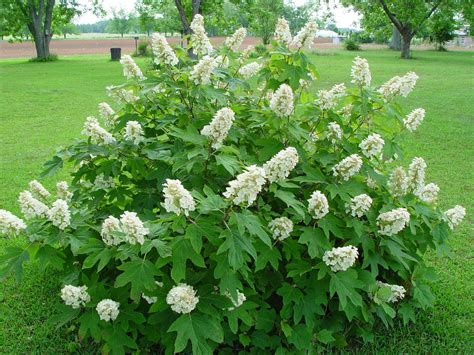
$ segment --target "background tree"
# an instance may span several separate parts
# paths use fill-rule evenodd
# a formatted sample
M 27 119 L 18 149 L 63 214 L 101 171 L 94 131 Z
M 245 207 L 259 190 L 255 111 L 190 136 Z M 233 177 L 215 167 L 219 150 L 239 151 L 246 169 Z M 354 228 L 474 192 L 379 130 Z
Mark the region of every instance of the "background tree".
M 278 17 L 282 16 L 284 7 L 283 0 L 255 0 L 250 4 L 249 8 L 251 16 L 250 22 L 250 26 L 253 32 L 262 39 L 264 44 L 269 44 L 274 31 L 275 25 L 277 21 Z
M 151 32 L 156 29 L 157 25 L 157 16 L 159 15 L 155 9 L 150 4 L 143 0 L 138 0 L 135 5 L 135 9 L 138 15 L 138 20 L 140 28 L 142 31 L 146 32 L 147 36 L 150 36 Z
M 98 14 L 103 11 L 98 0 L 91 0 L 91 3 L 87 5 L 81 5 L 75 0 L 2 0 L 2 22 L 5 29 L 2 33 L 11 35 L 16 39 L 24 39 L 24 34 L 23 29 L 26 25 L 34 41 L 38 59 L 46 59 L 50 56 L 49 46 L 54 30 L 63 24 L 70 23 L 73 17 L 83 12 L 91 10 Z
M 113 9 L 112 12 L 112 17 L 110 21 L 109 22 L 109 26 L 108 28 L 111 33 L 119 33 L 123 38 L 123 35 L 129 31 L 131 26 L 130 19 L 130 15 L 123 9 L 118 9 L 120 10 Z
M 283 8 L 282 15 L 288 22 L 292 33 L 295 33 L 305 25 L 313 14 L 319 9 L 319 1 L 313 0 L 308 0 L 303 4 L 299 6 L 295 5 L 293 1 L 289 1 L 285 2 Z
M 455 32 L 458 28 L 457 22 L 452 18 L 455 16 L 453 12 L 443 11 L 434 15 L 428 30 L 430 42 L 434 43 L 437 49 L 441 51 L 446 51 L 445 43 L 454 39 L 455 37 Z
M 472 24 L 472 0 L 413 0 L 409 1 L 403 0 L 341 0 L 342 4 L 346 6 L 352 6 L 357 10 L 361 12 L 364 18 L 368 21 L 382 10 L 386 18 L 399 32 L 401 36 L 401 58 L 406 59 L 410 58 L 410 47 L 412 39 L 425 29 L 429 19 L 433 16 L 444 11 L 453 11 L 464 14 L 464 20 Z M 452 21 L 456 21 L 453 16 Z
M 55 34 L 61 34 L 66 39 L 68 34 L 78 34 L 79 32 L 75 24 L 71 23 L 66 23 L 57 27 L 54 31 Z
M 105 33 L 108 26 L 109 22 L 108 20 L 102 20 L 92 24 L 77 24 L 76 27 L 80 33 Z

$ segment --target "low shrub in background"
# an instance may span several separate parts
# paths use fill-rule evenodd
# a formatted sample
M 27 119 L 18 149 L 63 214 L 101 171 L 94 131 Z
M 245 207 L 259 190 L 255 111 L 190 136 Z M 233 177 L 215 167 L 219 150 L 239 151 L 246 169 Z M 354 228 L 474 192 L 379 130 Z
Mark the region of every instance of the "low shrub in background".
M 358 51 L 362 48 L 360 48 L 360 44 L 353 38 L 350 37 L 345 40 L 344 41 L 344 47 L 346 50 L 353 51 Z
M 56 61 L 59 59 L 57 54 L 51 54 L 48 56 L 43 58 L 35 57 L 29 59 L 28 61 L 32 63 L 43 62 L 51 62 Z
M 434 272 L 423 264 L 423 255 L 430 247 L 445 253 L 449 233 L 466 214 L 461 205 L 444 212 L 437 207 L 438 186 L 425 181 L 426 163 L 417 156 L 407 168 L 398 165 L 402 152 L 398 143 L 401 135 L 415 131 L 425 117 L 423 108 L 404 114 L 396 99 L 407 96 L 413 89 L 418 77 L 412 72 L 391 79 L 380 87 L 372 86 L 368 62 L 358 57 L 353 61 L 351 87 L 340 84 L 314 94 L 310 84 L 319 74 L 302 50 L 313 42 L 316 26 L 310 22 L 293 38 L 284 19 L 278 20 L 273 47 L 251 62 L 251 48 L 238 51 L 247 31 L 240 29 L 219 48 L 214 50 L 206 34 L 202 17 L 197 14 L 192 23 L 192 57 L 184 49 L 170 47 L 163 36 L 155 34 L 152 39 L 154 69 L 144 74 L 129 55 L 121 59 L 127 83 L 106 89 L 116 104 L 100 103 L 100 120 L 88 116 L 82 131 L 84 138 L 61 150 L 46 165 L 45 175 L 51 175 L 67 162 L 74 164 L 70 184 L 60 180 L 54 195 L 35 180 L 18 197 L 24 220 L 0 209 L 0 233 L 10 236 L 23 235 L 28 241 L 25 247 L 11 246 L 0 259 L 1 277 L 14 273 L 19 279 L 24 261 L 35 260 L 40 267 L 52 266 L 64 271 L 61 307 L 53 321 L 62 324 L 75 321 L 81 338 L 90 337 L 101 344 L 104 353 L 125 353 L 139 348 L 168 353 L 183 351 L 208 354 L 214 352 L 286 353 L 311 352 L 326 344 L 345 345 L 350 337 L 371 338 L 371 327 L 377 319 L 389 326 L 397 315 L 406 323 L 415 320 L 416 309 L 429 307 L 434 300 L 427 282 Z
M 148 40 L 143 40 L 145 41 L 140 41 L 138 44 L 138 51 L 135 51 L 133 54 L 134 57 L 138 57 L 140 56 L 144 57 L 151 56 L 152 54 L 150 49 L 149 48 L 149 44 Z

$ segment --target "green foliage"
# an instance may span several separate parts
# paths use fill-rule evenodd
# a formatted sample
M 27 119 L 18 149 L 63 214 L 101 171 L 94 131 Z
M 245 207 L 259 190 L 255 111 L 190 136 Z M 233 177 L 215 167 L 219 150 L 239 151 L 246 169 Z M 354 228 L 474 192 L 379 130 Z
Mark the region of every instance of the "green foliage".
M 345 40 L 344 41 L 344 47 L 346 50 L 353 51 L 358 51 L 361 49 L 359 43 L 354 39 L 350 37 Z
M 134 52 L 133 55 L 135 57 L 139 57 L 139 56 L 143 57 L 147 57 L 152 55 L 151 51 L 149 48 L 149 43 L 147 40 L 143 40 L 138 43 L 138 52 Z
M 251 4 L 249 11 L 252 15 L 250 19 L 250 27 L 255 34 L 262 39 L 264 45 L 269 44 L 274 31 L 275 25 L 278 18 L 282 15 L 283 9 L 283 0 L 253 0 Z
M 118 353 L 157 344 L 168 352 L 189 351 L 209 353 L 217 347 L 257 352 L 279 349 L 289 352 L 303 351 L 318 344 L 344 344 L 344 337 L 357 335 L 362 323 L 372 324 L 377 317 L 390 325 L 398 307 L 385 304 L 386 294 L 374 287 L 376 279 L 404 284 L 410 295 L 400 306 L 402 318 L 410 320 L 414 308 L 425 307 L 432 302 L 423 265 L 417 255 L 423 252 L 422 246 L 434 244 L 431 228 L 447 230 L 438 210 L 414 208 L 421 203 L 413 196 L 398 200 L 389 195 L 384 181 L 373 191 L 364 182 L 374 163 L 384 176 L 391 169 L 388 163 L 363 160 L 367 168 L 347 183 L 336 180 L 331 173 L 333 163 L 354 152 L 369 130 L 385 131 L 387 121 L 400 126 L 400 107 L 395 103 L 384 104 L 373 88 L 351 88 L 338 104 L 352 103 L 356 110 L 345 119 L 338 110 L 321 110 L 310 93 L 300 86 L 299 79 L 309 80 L 309 74 L 318 75 L 306 54 L 280 47 L 272 49 L 260 60 L 265 65 L 258 77 L 247 82 L 234 74 L 239 67 L 238 54 L 221 51 L 230 58 L 230 67 L 217 70 L 229 94 L 212 86 L 194 86 L 188 80 L 190 67 L 196 63 L 179 52 L 181 67 L 161 68 L 146 73 L 147 81 L 126 83 L 141 98 L 133 104 L 124 104 L 118 112 L 117 125 L 111 130 L 118 139 L 112 146 L 98 146 L 84 139 L 61 151 L 48 166 L 49 172 L 59 166 L 58 160 L 77 164 L 73 174 L 72 225 L 62 234 L 47 221 L 34 221 L 26 232 L 34 247 L 26 250 L 29 257 L 45 264 L 65 265 L 67 284 L 87 285 L 92 299 L 76 318 L 81 336 L 92 336 L 104 344 L 103 351 Z M 248 208 L 234 206 L 221 196 L 226 184 L 245 166 L 263 163 L 285 145 L 297 146 L 301 161 L 287 180 L 266 186 L 256 203 Z M 345 214 L 344 205 L 359 190 L 367 191 L 374 199 L 374 212 L 395 205 L 407 206 L 412 214 L 416 237 L 409 228 L 393 238 L 378 235 L 373 214 L 359 221 Z M 118 215 L 125 210 L 137 211 L 150 231 L 143 246 L 123 244 L 117 247 L 103 245 L 99 232 L 102 221 L 109 215 Z M 195 197 L 198 208 L 187 218 L 164 212 L 161 190 L 164 178 L 179 178 Z M 236 113 L 236 120 L 221 150 L 209 153 L 207 139 L 198 133 L 217 109 L 229 105 Z M 291 84 L 296 95 L 296 111 L 288 121 L 279 118 L 268 108 L 269 102 L 257 89 L 255 79 L 266 83 L 266 88 L 274 90 L 283 82 Z M 351 243 L 361 249 L 361 258 L 352 269 L 335 274 L 320 261 L 323 253 L 332 247 Z M 167 291 L 181 280 L 194 286 L 200 299 L 197 308 L 189 314 L 179 315 L 171 311 L 165 301 Z M 316 155 L 305 147 L 311 130 L 323 135 L 330 119 L 340 122 L 346 134 L 344 145 L 334 145 L 324 139 L 319 142 Z M 315 222 L 306 211 L 306 199 L 314 189 L 321 189 L 330 196 L 331 215 Z M 269 241 L 268 221 L 280 215 L 288 216 L 296 223 L 293 236 L 281 242 Z M 94 306 L 104 297 L 120 302 L 120 316 L 112 323 L 99 321 Z M 137 147 L 120 138 L 125 123 L 132 119 L 140 122 L 146 131 L 147 140 Z M 115 186 L 100 192 L 91 185 L 100 172 L 114 178 Z M 235 288 L 243 291 L 248 299 L 240 306 L 230 311 L 231 303 L 223 292 L 235 293 Z M 21 264 L 26 249 L 19 248 L 16 254 L 12 251 L 2 264 L 6 269 Z M 159 297 L 152 307 L 140 299 L 141 293 Z M 77 314 L 61 306 L 62 322 Z M 158 84 L 164 85 L 165 91 L 155 95 L 149 93 Z M 163 282 L 163 287 L 155 287 L 155 279 Z M 387 145 L 394 138 L 386 136 Z M 373 118 L 370 126 L 364 121 Z
M 444 48 L 445 43 L 455 38 L 454 31 L 458 28 L 456 22 L 453 18 L 455 13 L 451 12 L 445 11 L 442 13 L 440 13 L 433 16 L 428 32 L 430 41 L 436 44 L 438 50 L 442 51 L 446 51 L 445 46 Z
M 122 36 L 130 30 L 132 23 L 132 19 L 131 15 L 127 13 L 124 9 L 118 9 L 120 10 L 113 9 L 112 13 L 112 17 L 109 21 L 108 26 L 108 30 L 112 33 L 117 33 Z
M 28 61 L 32 63 L 45 62 L 53 62 L 58 60 L 59 59 L 58 55 L 54 54 L 50 54 L 49 56 L 42 58 L 44 57 L 34 57 L 29 59 Z

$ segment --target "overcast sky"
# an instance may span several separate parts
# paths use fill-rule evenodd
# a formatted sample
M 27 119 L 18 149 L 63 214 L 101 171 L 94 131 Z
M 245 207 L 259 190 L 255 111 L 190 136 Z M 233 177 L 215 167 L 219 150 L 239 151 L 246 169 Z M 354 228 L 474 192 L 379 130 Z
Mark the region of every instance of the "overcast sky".
M 354 27 L 354 23 L 358 24 L 359 16 L 358 14 L 345 8 L 341 6 L 337 0 L 331 1 L 330 10 L 334 15 L 335 20 L 337 26 L 343 28 L 350 27 Z M 118 9 L 122 8 L 128 11 L 134 10 L 135 0 L 103 0 L 104 7 L 110 18 L 111 10 L 112 8 Z M 83 24 L 84 23 L 93 23 L 101 19 L 91 13 L 87 13 L 74 20 L 75 23 Z M 297 5 L 301 5 L 306 1 L 304 0 L 292 0 Z M 83 2 L 87 0 L 82 0 L 78 2 Z

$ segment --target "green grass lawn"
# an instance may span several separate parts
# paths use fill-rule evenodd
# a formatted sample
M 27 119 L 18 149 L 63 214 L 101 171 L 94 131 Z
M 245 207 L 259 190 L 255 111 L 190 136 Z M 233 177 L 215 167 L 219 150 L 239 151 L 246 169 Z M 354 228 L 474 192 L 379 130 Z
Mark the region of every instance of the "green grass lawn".
M 389 330 L 379 326 L 375 335 L 376 342 L 350 350 L 359 352 L 396 353 L 469 353 L 473 350 L 474 278 L 472 214 L 474 210 L 473 184 L 474 180 L 474 67 L 473 52 L 458 52 L 442 53 L 427 51 L 414 52 L 415 59 L 407 61 L 398 60 L 398 53 L 382 50 L 372 50 L 357 53 L 340 51 L 328 52 L 313 57 L 321 76 L 315 88 L 327 88 L 334 83 L 343 82 L 349 83 L 351 60 L 357 54 L 368 58 L 375 84 L 381 83 L 393 76 L 413 69 L 420 77 L 416 89 L 406 101 L 406 111 L 423 106 L 427 112 L 425 120 L 417 132 L 408 136 L 404 143 L 407 163 L 414 156 L 423 156 L 428 164 L 428 180 L 437 183 L 441 189 L 440 198 L 442 207 L 446 208 L 458 203 L 466 206 L 468 218 L 457 230 L 451 241 L 453 258 L 437 258 L 433 253 L 427 256 L 428 262 L 435 267 L 440 277 L 432 286 L 437 297 L 435 309 L 418 314 L 418 324 L 405 327 L 400 324 Z M 0 60 L 0 141 L 2 148 L 0 159 L 0 207 L 18 213 L 16 198 L 31 179 L 37 178 L 43 164 L 54 152 L 57 147 L 66 145 L 79 136 L 85 117 L 97 114 L 97 103 L 106 100 L 105 86 L 122 82 L 120 63 L 108 61 L 105 56 L 62 57 L 58 62 L 39 64 L 28 63 L 23 60 Z M 68 351 L 88 352 L 94 348 L 78 341 L 75 328 L 53 329 L 45 324 L 59 298 L 60 286 L 56 272 L 36 270 L 34 265 L 27 268 L 23 282 L 17 285 L 11 278 L 0 285 L 0 353 L 56 353 Z M 0 254 L 5 246 L 23 242 L 20 240 L 0 240 Z M 147 64 L 147 60 L 137 60 L 143 69 Z M 53 180 L 47 180 L 45 186 L 52 186 Z

